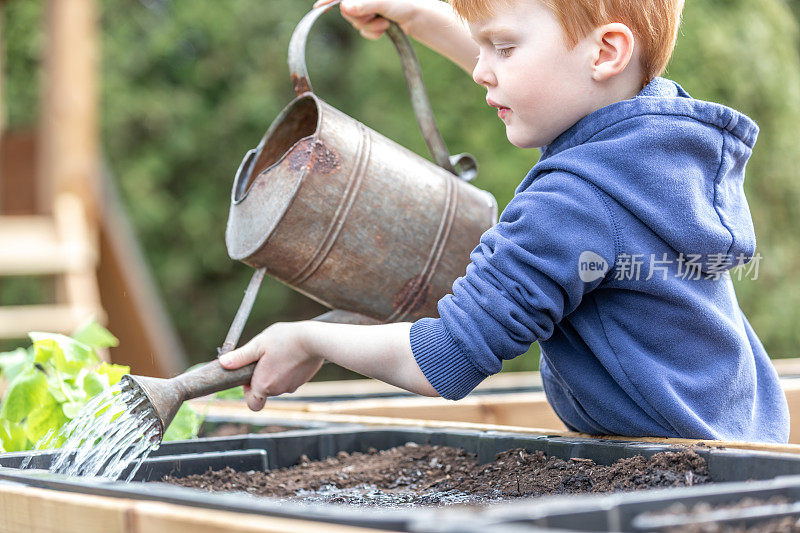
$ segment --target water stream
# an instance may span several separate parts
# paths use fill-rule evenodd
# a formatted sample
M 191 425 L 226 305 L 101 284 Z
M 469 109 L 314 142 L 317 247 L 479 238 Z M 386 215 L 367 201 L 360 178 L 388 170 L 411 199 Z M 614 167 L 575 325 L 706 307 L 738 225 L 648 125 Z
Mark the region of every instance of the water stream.
M 129 466 L 133 464 L 124 480 L 130 481 L 146 457 L 159 446 L 159 421 L 147 397 L 119 383 L 106 391 L 90 399 L 72 421 L 64 425 L 58 435 L 66 442 L 57 449 L 50 466 L 50 472 L 76 476 L 92 476 L 115 480 L 119 479 Z M 25 468 L 34 456 L 30 455 L 20 467 Z M 43 440 L 52 441 L 53 435 L 47 435 Z

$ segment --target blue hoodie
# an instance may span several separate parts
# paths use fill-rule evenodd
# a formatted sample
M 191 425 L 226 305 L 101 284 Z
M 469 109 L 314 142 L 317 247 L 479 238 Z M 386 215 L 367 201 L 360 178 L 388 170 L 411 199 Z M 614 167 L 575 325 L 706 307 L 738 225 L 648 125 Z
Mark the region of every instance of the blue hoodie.
M 762 345 L 738 305 L 730 269 L 748 263 L 754 277 L 755 234 L 743 187 L 745 167 L 758 133 L 758 126 L 746 116 L 723 105 L 692 99 L 677 83 L 656 77 L 637 97 L 610 105 L 586 116 L 543 149 L 542 157 L 524 179 L 496 225 L 482 236 L 464 276 L 455 281 L 452 293 L 438 302 L 439 318 L 423 318 L 412 325 L 410 339 L 416 362 L 439 395 L 449 399 L 461 399 L 487 376 L 500 371 L 503 361 L 523 354 L 537 340 L 542 350 L 541 371 L 545 392 L 555 411 L 570 429 L 593 434 L 787 442 L 789 429 L 788 407 L 776 373 Z

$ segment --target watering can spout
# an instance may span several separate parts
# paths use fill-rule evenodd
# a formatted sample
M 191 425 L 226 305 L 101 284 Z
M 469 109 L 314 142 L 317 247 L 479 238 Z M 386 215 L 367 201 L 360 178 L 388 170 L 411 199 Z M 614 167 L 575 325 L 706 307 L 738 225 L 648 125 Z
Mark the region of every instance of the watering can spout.
M 122 381 L 124 390 L 129 390 L 134 392 L 136 398 L 141 398 L 145 401 L 144 409 L 149 408 L 159 421 L 158 427 L 159 433 L 156 440 L 161 441 L 165 432 L 183 401 L 175 395 L 174 391 L 170 391 L 168 386 L 164 386 L 169 380 L 144 376 L 124 375 Z
M 222 367 L 219 362 L 215 360 L 172 378 L 168 379 L 130 375 L 123 376 L 124 387 L 134 391 L 138 396 L 144 395 L 145 401 L 145 409 L 149 408 L 154 412 L 158 419 L 160 427 L 159 441 L 174 418 L 179 408 L 185 401 L 249 383 L 255 368 L 255 363 L 246 366 L 236 370 L 228 370 Z

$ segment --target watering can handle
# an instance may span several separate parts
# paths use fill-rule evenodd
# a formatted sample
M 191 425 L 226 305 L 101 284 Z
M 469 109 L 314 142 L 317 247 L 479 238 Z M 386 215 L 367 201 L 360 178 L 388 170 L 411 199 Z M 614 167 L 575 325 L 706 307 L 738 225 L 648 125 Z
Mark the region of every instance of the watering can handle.
M 261 267 L 254 271 L 241 303 L 227 334 L 222 346 L 217 349 L 218 356 L 233 350 L 237 344 L 253 306 L 258 291 L 266 273 L 266 267 Z M 334 309 L 312 319 L 316 321 L 364 325 L 380 324 L 382 321 L 353 312 Z
M 466 181 L 471 181 L 477 175 L 477 164 L 470 154 L 461 154 L 451 157 L 435 122 L 429 100 L 422 80 L 421 71 L 416 55 L 410 42 L 398 24 L 391 20 L 387 33 L 400 55 L 416 118 L 428 147 L 436 164 L 448 171 L 459 176 Z M 305 60 L 307 39 L 311 28 L 320 15 L 341 2 L 337 1 L 313 9 L 303 17 L 296 27 L 290 41 L 288 61 L 293 85 L 297 95 L 312 91 Z M 459 166 L 460 172 L 454 171 L 454 166 Z
M 195 378 L 183 380 L 187 396 L 192 398 L 244 384 L 249 383 L 255 368 L 255 362 L 235 370 L 224 370 L 219 364 L 205 366 L 203 371 L 196 374 L 204 376 L 199 381 Z M 266 267 L 255 269 L 239 307 L 222 346 L 217 349 L 218 356 L 233 350 L 237 345 L 245 324 L 250 313 L 260 286 L 266 274 Z M 333 310 L 312 319 L 316 321 L 365 325 L 381 324 L 379 320 L 356 313 L 342 310 Z

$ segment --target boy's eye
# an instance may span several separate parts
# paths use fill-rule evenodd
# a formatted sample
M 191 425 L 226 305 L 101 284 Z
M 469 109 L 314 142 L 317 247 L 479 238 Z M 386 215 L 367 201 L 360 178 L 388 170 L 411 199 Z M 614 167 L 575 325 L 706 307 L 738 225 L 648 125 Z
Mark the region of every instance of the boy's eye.
M 508 57 L 510 56 L 513 49 L 513 47 L 509 47 L 505 48 L 500 48 L 496 49 L 496 52 L 499 56 L 504 57 Z

